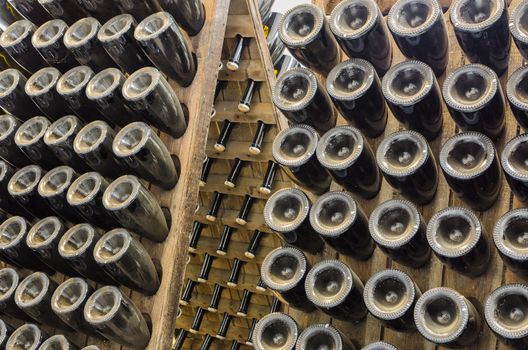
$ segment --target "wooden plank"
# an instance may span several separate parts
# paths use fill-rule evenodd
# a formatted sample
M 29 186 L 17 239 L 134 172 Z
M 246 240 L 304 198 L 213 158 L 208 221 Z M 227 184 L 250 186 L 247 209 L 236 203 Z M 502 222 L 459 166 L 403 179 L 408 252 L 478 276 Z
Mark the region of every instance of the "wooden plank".
M 240 62 L 239 69 L 233 72 L 227 69 L 224 64 L 224 68 L 220 71 L 219 78 L 220 80 L 233 81 L 241 81 L 245 82 L 249 79 L 256 81 L 264 81 L 266 78 L 263 68 L 262 63 L 257 60 L 245 60 Z
M 261 121 L 267 124 L 274 124 L 275 121 L 273 109 L 269 103 L 252 103 L 250 111 L 246 113 L 238 112 L 238 102 L 223 101 L 215 103 L 216 115 L 212 119 L 212 121 L 218 121 L 229 120 L 233 122 L 244 123 L 254 123 Z

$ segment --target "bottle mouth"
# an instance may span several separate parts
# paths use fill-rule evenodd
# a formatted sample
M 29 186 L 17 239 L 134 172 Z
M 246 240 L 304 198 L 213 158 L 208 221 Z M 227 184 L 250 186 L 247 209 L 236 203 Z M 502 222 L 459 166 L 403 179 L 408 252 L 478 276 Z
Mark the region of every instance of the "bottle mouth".
M 36 143 L 43 138 L 51 122 L 46 118 L 41 116 L 37 116 L 30 119 L 23 123 L 19 128 L 15 134 L 15 143 L 19 146 L 28 146 L 32 145 Z
M 106 286 L 97 290 L 90 296 L 85 305 L 84 310 L 84 316 L 87 321 L 92 324 L 100 324 L 111 320 L 118 312 L 121 305 L 124 300 L 123 296 L 118 288 L 113 286 Z
M 85 89 L 85 88 L 94 75 L 94 71 L 88 66 L 78 66 L 64 73 L 57 83 L 57 91 L 62 95 L 69 95 L 80 92 Z
M 509 25 L 510 31 L 513 37 L 518 40 L 524 43 L 528 42 L 528 5 L 524 2 L 520 2 L 514 9 L 510 17 Z
M 513 72 L 509 78 L 507 82 L 507 86 L 506 88 L 508 100 L 516 107 L 524 111 L 528 110 L 528 67 L 521 67 Z
M 59 314 L 67 314 L 79 309 L 86 299 L 88 298 L 89 286 L 86 281 L 81 278 L 70 278 L 57 287 L 51 299 L 51 304 L 53 312 Z
M 15 349 L 31 350 L 35 350 L 39 347 L 41 339 L 43 338 L 43 332 L 34 324 L 27 323 L 16 329 L 7 341 L 6 348 Z
M 338 100 L 354 100 L 364 95 L 368 89 L 372 86 L 373 81 L 377 78 L 374 68 L 368 61 L 356 58 L 342 62 L 332 69 L 327 78 L 326 86 L 329 95 Z M 356 2 L 360 0 L 352 0 Z
M 95 245 L 93 254 L 97 263 L 102 264 L 107 264 L 119 261 L 121 258 L 127 251 L 132 243 L 133 238 L 126 229 L 119 228 L 110 231 L 103 235 Z
M 394 4 L 389 12 L 387 21 L 390 30 L 397 35 L 408 36 L 416 36 L 425 32 L 431 28 L 438 19 L 443 20 L 440 18 L 441 14 L 441 10 L 439 4 L 436 2 L 425 0 L 399 0 Z
M 75 171 L 71 167 L 67 166 L 60 166 L 51 170 L 43 176 L 39 184 L 38 189 L 39 194 L 44 198 L 56 196 L 57 195 L 66 192 L 76 176 Z
M 35 32 L 32 37 L 32 45 L 37 49 L 52 45 L 58 42 L 63 36 L 68 27 L 66 23 L 60 19 L 55 19 L 47 22 L 40 26 Z
M 521 181 L 528 179 L 528 134 L 522 134 L 509 141 L 505 146 L 501 155 L 501 162 L 505 172 L 510 176 Z
M 464 208 L 454 207 L 449 207 L 435 214 L 431 219 L 427 227 L 427 238 L 432 249 L 438 254 L 447 257 L 452 258 L 464 256 L 475 247 L 481 236 L 482 228 L 478 218 L 470 211 Z
M 332 12 L 329 21 L 332 32 L 338 37 L 345 39 L 354 39 L 366 34 L 375 24 L 380 15 L 380 13 L 375 2 L 371 0 L 349 0 L 340 3 Z
M 388 343 L 380 341 L 381 342 L 378 342 L 372 343 L 362 348 L 361 350 L 398 350 L 396 347 Z
M 4 48 L 15 46 L 21 42 L 30 35 L 35 30 L 35 26 L 30 21 L 26 20 L 20 20 L 13 23 L 7 27 L 0 37 L 0 45 Z
M 44 141 L 47 145 L 51 146 L 59 144 L 65 141 L 73 135 L 78 130 L 81 123 L 77 117 L 73 115 L 69 115 L 61 118 L 56 121 L 49 126 L 46 132 L 44 137 Z
M 311 127 L 303 124 L 299 124 L 281 131 L 275 138 L 272 148 L 272 154 L 276 161 L 280 164 L 287 167 L 294 167 L 303 165 L 316 153 L 317 145 L 319 141 L 319 137 L 316 131 Z
M 443 344 L 452 342 L 460 336 L 464 330 L 469 320 L 469 309 L 464 297 L 457 292 L 449 288 L 444 288 L 440 287 L 431 289 L 423 294 L 418 300 L 415 306 L 414 313 L 415 322 L 420 333 L 427 339 L 432 342 L 439 344 Z
M 51 67 L 48 67 L 41 69 L 32 75 L 27 81 L 25 86 L 25 90 L 26 94 L 32 97 L 40 96 L 47 93 L 51 90 L 54 89 L 61 75 L 60 71 L 58 69 Z
M 306 107 L 313 99 L 317 91 L 318 87 L 317 79 L 314 73 L 308 69 L 299 67 L 291 69 L 280 75 L 273 89 L 272 97 L 275 105 L 280 109 L 286 111 L 297 111 Z
M 129 124 L 120 130 L 114 139 L 113 144 L 113 152 L 118 157 L 128 157 L 136 155 L 144 148 L 150 137 L 153 137 L 153 133 L 148 124 L 141 122 L 135 122 L 130 124 Z
M 104 121 L 97 120 L 88 124 L 80 130 L 74 140 L 73 146 L 76 153 L 81 154 L 86 154 L 95 150 L 109 137 L 109 130 L 111 130 L 110 126 Z
M 264 217 L 266 225 L 273 230 L 277 232 L 289 232 L 298 228 L 305 220 L 308 217 L 310 209 L 310 202 L 305 193 L 298 189 L 291 188 L 287 188 L 278 191 L 269 198 L 264 209 Z
M 138 178 L 132 175 L 124 175 L 112 182 L 107 188 L 103 195 L 103 205 L 107 210 L 114 211 L 126 208 L 138 197 L 142 186 Z
M 112 94 L 117 90 L 119 94 L 119 89 L 125 79 L 123 73 L 119 69 L 115 68 L 107 68 L 97 74 L 91 79 L 86 88 L 86 96 L 91 100 L 95 100 L 106 97 Z
M 485 1 L 473 0 L 465 0 L 461 1 L 457 1 L 450 9 L 450 18 L 453 25 L 457 30 L 470 31 L 480 31 L 489 27 L 498 21 L 504 10 L 504 2 L 501 0 L 489 0 Z
M 519 339 L 528 336 L 528 286 L 521 284 L 509 284 L 500 287 L 493 291 L 488 297 L 486 301 L 484 310 L 486 321 L 492 330 L 503 337 L 510 339 Z
M 9 137 L 9 136 L 13 134 L 13 133 L 17 127 L 17 121 L 13 116 L 9 115 L 5 114 L 7 115 L 0 115 L 0 141 L 2 141 Z
M 152 39 L 157 37 L 166 31 L 175 24 L 174 18 L 170 14 L 166 12 L 159 12 L 151 15 L 147 17 L 139 23 L 134 32 L 135 39 L 139 41 L 144 41 Z
M 421 101 L 432 89 L 436 82 L 434 74 L 431 68 L 423 62 L 410 60 L 400 63 L 391 68 L 384 76 L 382 82 L 382 91 L 387 100 L 393 104 L 405 106 L 411 106 Z
M 59 235 L 63 230 L 63 224 L 58 217 L 47 217 L 37 222 L 30 230 L 27 236 L 26 241 L 29 248 L 34 249 L 38 249 L 42 247 L 45 247 L 50 244 L 53 240 L 57 239 Z
M 64 335 L 55 335 L 45 340 L 39 348 L 39 350 L 68 350 L 72 349 L 69 342 Z
M 161 74 L 159 70 L 153 67 L 144 67 L 137 71 L 132 74 L 125 82 L 123 86 L 122 91 L 123 95 L 127 100 L 134 101 L 145 98 L 155 89 L 159 82 L 162 78 Z
M 345 192 L 329 192 L 320 197 L 314 204 L 310 212 L 310 221 L 313 228 L 321 235 L 327 237 L 332 237 L 340 235 L 348 231 L 356 220 L 358 213 L 358 207 L 352 196 Z
M 43 170 L 39 166 L 35 165 L 31 165 L 23 168 L 18 171 L 13 175 L 8 184 L 8 189 L 9 193 L 13 196 L 23 195 L 28 193 L 32 191 L 37 187 L 40 180 L 42 176 Z
M 474 112 L 479 110 L 489 103 L 493 99 L 499 88 L 498 79 L 496 73 L 488 67 L 480 64 L 469 64 L 455 70 L 448 75 L 443 84 L 443 94 L 446 104 L 454 109 L 467 112 Z
M 305 287 L 307 296 L 312 303 L 318 307 L 329 308 L 337 306 L 343 302 L 353 288 L 353 276 L 351 271 L 348 266 L 337 260 L 327 260 L 318 263 L 310 270 L 306 278 Z
M 340 332 L 335 328 L 328 324 L 315 324 L 317 325 L 312 325 L 305 329 L 299 336 L 297 342 L 296 349 L 311 350 L 319 350 L 323 349 L 328 350 L 336 350 L 343 349 L 343 343 Z
M 18 70 L 11 68 L 12 69 L 7 69 L 0 72 L 0 98 L 4 98 L 8 96 L 16 89 L 19 84 L 20 80 L 25 80 L 25 78 Z
M 323 135 L 317 148 L 317 158 L 319 161 L 325 168 L 335 170 L 343 170 L 348 168 L 353 165 L 362 153 L 365 147 L 367 147 L 360 131 L 354 127 L 348 126 L 340 126 L 332 129 Z
M 376 317 L 385 320 L 394 320 L 401 317 L 412 307 L 416 294 L 414 283 L 408 275 L 400 271 L 388 269 L 377 273 L 370 278 L 365 285 L 364 290 L 364 297 L 365 303 L 369 311 Z
M 298 327 L 294 319 L 287 315 L 282 313 L 272 313 L 265 316 L 256 324 L 253 336 L 253 344 L 257 350 L 268 350 L 272 349 L 281 350 L 286 350 L 293 349 L 296 343 L 298 336 Z
M 13 216 L 4 221 L 0 226 L 0 249 L 5 250 L 17 245 L 18 243 L 22 241 L 26 234 L 27 233 L 28 225 L 26 221 L 23 217 L 17 216 Z
M 262 264 L 261 275 L 263 281 L 265 285 L 274 290 L 281 292 L 287 291 L 294 287 L 301 281 L 305 274 L 307 269 L 307 261 L 302 251 L 292 247 L 282 247 L 274 250 L 267 255 Z
M 18 306 L 22 309 L 34 306 L 42 302 L 48 292 L 50 288 L 50 282 L 49 277 L 44 273 L 40 272 L 36 272 L 23 279 L 20 283 L 15 293 L 15 301 Z
M 378 206 L 372 213 L 369 219 L 369 230 L 373 239 L 381 246 L 391 248 L 397 248 L 409 242 L 419 230 L 422 220 L 418 211 L 414 205 L 410 202 L 405 200 L 395 200 L 387 201 Z
M 471 179 L 480 175 L 490 167 L 495 158 L 495 149 L 491 140 L 485 135 L 475 132 L 466 132 L 457 134 L 446 141 L 440 152 L 440 164 L 444 172 L 453 177 L 464 179 Z
M 84 174 L 75 180 L 68 189 L 67 196 L 67 200 L 69 204 L 73 206 L 77 206 L 85 204 L 91 201 L 99 194 L 104 192 L 104 185 L 107 185 L 106 181 L 99 173 L 95 172 L 91 172 Z
M 92 17 L 88 17 L 79 20 L 72 25 L 66 32 L 64 36 L 64 44 L 69 48 L 77 48 L 82 46 L 88 43 L 91 39 L 95 38 L 98 32 L 101 25 L 98 20 Z
M 493 235 L 494 242 L 498 250 L 503 254 L 513 259 L 520 260 L 528 260 L 528 209 L 521 208 L 510 211 L 503 215 L 495 224 Z
M 14 294 L 19 282 L 19 276 L 16 270 L 12 268 L 4 268 L 0 270 L 0 301 L 4 301 L 10 299 Z
M 292 8 L 283 15 L 280 21 L 279 28 L 279 33 L 280 39 L 284 42 L 286 46 L 295 47 L 303 46 L 313 41 L 322 29 L 324 24 L 324 14 L 321 9 L 314 5 L 310 4 L 303 4 Z
M 130 29 L 135 23 L 134 17 L 129 14 L 122 14 L 112 18 L 103 24 L 97 35 L 98 39 L 102 42 L 110 42 L 117 39 L 130 30 Z
M 96 238 L 95 228 L 89 224 L 79 224 L 74 226 L 65 232 L 59 243 L 59 248 L 58 246 L 59 254 L 64 258 L 70 258 L 75 257 L 81 255 L 88 250 Z
M 420 169 L 430 156 L 429 147 L 425 138 L 415 131 L 403 130 L 405 131 L 395 132 L 384 139 L 378 148 L 376 156 L 378 165 L 384 173 L 395 177 L 406 176 L 413 174 Z

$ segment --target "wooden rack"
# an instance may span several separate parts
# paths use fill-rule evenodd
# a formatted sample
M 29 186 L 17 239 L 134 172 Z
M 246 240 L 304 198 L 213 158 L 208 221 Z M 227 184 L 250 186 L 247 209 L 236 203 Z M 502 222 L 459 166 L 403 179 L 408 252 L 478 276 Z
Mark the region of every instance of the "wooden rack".
M 268 161 L 272 159 L 271 148 L 273 140 L 279 129 L 276 124 L 277 114 L 271 100 L 271 82 L 274 77 L 273 69 L 256 1 L 252 0 L 231 0 L 222 56 L 223 66 L 219 73 L 219 80 L 228 81 L 215 102 L 216 115 L 212 118 L 207 141 L 206 156 L 215 159 L 205 186 L 200 189 L 200 204 L 194 219 L 207 225 L 203 230 L 196 251 L 191 254 L 185 277 L 196 281 L 205 253 L 216 257 L 207 282 L 198 284 L 188 305 L 182 307 L 182 314 L 176 321 L 177 328 L 186 330 L 190 328 L 196 310 L 200 307 L 207 309 L 216 282 L 226 287 L 217 312 L 207 312 L 197 335 L 189 334 L 182 349 L 198 349 L 206 333 L 215 336 L 224 313 L 236 315 L 244 289 L 254 292 L 247 317 L 236 317 L 231 323 L 225 340 L 214 339 L 212 349 L 228 347 L 234 339 L 244 344 L 254 318 L 259 319 L 269 312 L 272 299 L 271 293 L 256 291 L 255 286 L 259 278 L 259 265 L 269 251 L 280 245 L 280 240 L 265 225 L 261 214 L 268 196 L 257 191 L 267 170 Z M 237 72 L 228 71 L 225 64 L 232 50 L 237 34 L 252 39 L 245 49 Z M 240 113 L 237 108 L 249 78 L 260 82 L 258 90 L 255 94 L 248 113 Z M 220 153 L 213 148 L 225 119 L 237 123 L 224 152 Z M 271 126 L 265 137 L 261 153 L 257 155 L 250 154 L 249 149 L 259 120 Z M 244 227 L 234 221 L 246 194 L 256 198 L 247 223 Z M 236 157 L 248 162 L 239 176 L 236 188 L 228 188 L 224 184 Z M 224 224 L 236 228 L 226 255 L 220 257 L 216 252 Z M 208 222 L 205 217 L 215 192 L 226 194 L 215 223 Z M 257 228 L 265 233 L 254 259 L 248 259 L 244 253 L 253 233 Z M 245 262 L 236 287 L 227 287 L 225 283 L 235 257 Z M 277 171 L 272 191 L 291 186 L 289 179 Z

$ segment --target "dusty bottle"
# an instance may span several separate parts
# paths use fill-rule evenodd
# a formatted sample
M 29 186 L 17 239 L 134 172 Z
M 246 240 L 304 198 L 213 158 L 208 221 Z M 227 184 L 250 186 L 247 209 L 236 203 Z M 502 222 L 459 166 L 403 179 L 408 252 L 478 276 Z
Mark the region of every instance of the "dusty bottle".
M 99 289 L 92 294 L 86 302 L 84 309 L 84 318 L 90 324 L 104 337 L 117 343 L 126 346 L 136 349 L 140 349 L 144 348 L 148 345 L 151 334 L 148 326 L 144 318 L 139 310 L 129 298 L 120 291 L 117 287 L 106 286 Z
M 105 229 L 111 229 L 119 227 L 121 225 L 103 208 L 102 199 L 104 192 L 110 183 L 100 174 L 95 172 L 89 172 L 78 177 L 69 187 L 66 195 L 66 199 L 69 205 L 73 208 L 86 220 L 92 224 Z
M 424 265 L 429 261 L 431 254 L 431 250 L 428 244 L 426 234 L 426 225 L 424 220 L 414 205 L 409 201 L 395 199 L 384 202 L 374 209 L 369 219 L 369 228 L 371 236 L 383 252 L 392 259 L 401 264 L 407 266 L 414 268 L 418 268 Z
M 438 170 L 434 156 L 425 138 L 415 131 L 400 131 L 387 136 L 380 144 L 377 149 L 376 159 L 377 163 L 387 182 L 403 196 L 419 205 L 427 204 L 432 201 L 436 193 L 439 179 Z
M 251 343 L 256 350 L 294 350 L 298 338 L 299 332 L 298 326 L 295 320 L 291 317 L 283 313 L 276 312 L 264 316 L 256 325 L 252 336 Z
M 280 247 L 270 252 L 263 261 L 261 269 L 261 278 L 266 286 L 282 297 L 292 307 L 307 313 L 312 312 L 315 308 L 312 302 L 307 298 L 304 286 L 306 277 L 311 266 L 302 251 L 293 247 Z
M 449 207 L 438 212 L 431 218 L 427 227 L 427 238 L 430 246 L 438 259 L 448 267 L 459 273 L 472 277 L 478 276 L 484 273 L 487 269 L 491 255 L 490 248 L 481 224 L 477 217 L 470 211 L 466 209 L 457 207 Z
M 502 176 L 498 157 L 492 141 L 484 135 L 476 132 L 466 132 L 457 134 L 446 141 L 442 147 L 439 157 L 439 162 L 447 182 L 454 193 L 474 210 L 484 211 L 490 208 L 496 201 L 500 192 Z
M 528 308 L 528 287 L 524 284 L 506 284 L 494 290 L 486 299 L 484 306 L 484 315 L 488 325 L 499 340 L 514 349 L 525 349 L 528 345 L 528 327 L 526 324 Z
M 431 68 L 424 63 L 419 61 L 405 61 L 392 67 L 383 78 L 382 85 L 383 94 L 391 110 L 396 118 L 405 128 L 419 132 L 429 140 L 433 140 L 441 133 L 443 124 L 441 92 L 433 72 Z
M 360 260 L 366 260 L 372 255 L 375 245 L 370 235 L 368 227 L 368 220 L 366 216 L 352 196 L 346 192 L 329 192 L 318 198 L 310 211 L 310 221 L 311 225 L 316 232 L 323 237 L 326 243 L 333 247 L 338 253 Z
M 371 199 L 377 195 L 381 187 L 382 176 L 376 162 L 376 158 L 369 144 L 359 130 L 351 126 L 338 126 L 325 133 L 321 138 L 318 144 L 316 154 L 317 158 L 321 165 L 329 171 L 335 182 L 342 186 L 347 190 L 365 199 Z
M 483 2 L 475 0 L 458 0 L 453 2 L 449 10 L 450 18 L 458 42 L 468 60 L 474 63 L 479 63 L 487 66 L 494 70 L 499 77 L 506 72 L 510 55 L 511 39 L 508 24 L 508 15 L 507 6 L 504 1 L 494 0 Z
M 528 27 L 524 19 L 526 15 L 528 8 L 528 3 L 520 2 L 513 8 L 513 12 L 510 14 L 509 25 L 509 29 L 511 33 L 517 48 L 524 59 L 528 59 Z
M 47 169 L 51 169 L 61 164 L 60 160 L 55 155 L 44 142 L 44 136 L 51 122 L 46 118 L 41 116 L 37 116 L 28 120 L 19 126 L 14 136 L 15 145 L 21 150 L 32 163 L 37 164 Z
M 85 90 L 89 82 L 95 74 L 91 68 L 87 66 L 78 66 L 66 72 L 59 79 L 56 86 L 57 91 L 66 102 L 72 111 L 84 121 L 89 122 L 100 119 L 107 120 L 103 114 L 99 112 L 95 103 L 87 98 Z
M 156 242 L 160 242 L 164 241 L 169 232 L 167 221 L 157 200 L 148 189 L 143 186 L 137 177 L 130 175 L 125 175 L 113 181 L 107 188 L 103 196 L 103 205 L 124 227 L 142 236 L 150 239 Z
M 466 347 L 474 343 L 479 336 L 481 328 L 481 318 L 473 304 L 461 294 L 450 288 L 441 287 L 431 289 L 424 293 L 418 300 L 415 306 L 414 313 L 414 320 L 418 330 L 422 336 L 433 343 L 450 348 L 457 348 Z
M 37 28 L 36 28 L 34 24 L 27 20 L 19 20 L 10 25 L 3 32 L 0 37 L 0 45 L 9 55 L 14 60 L 28 72 L 31 74 L 48 65 L 37 49 L 35 49 L 31 43 L 31 39 Z
M 58 69 L 63 73 L 77 66 L 78 62 L 64 44 L 63 40 L 64 34 L 68 30 L 68 25 L 63 21 L 59 19 L 55 19 L 47 22 L 40 26 L 35 32 L 32 37 L 31 42 L 33 46 L 42 56 L 48 64 Z
M 383 76 L 390 67 L 392 60 L 392 49 L 388 29 L 381 12 L 376 3 L 371 0 L 348 0 L 340 3 L 334 9 L 331 14 L 329 19 L 330 27 L 340 46 L 349 58 L 359 58 L 371 62 L 379 76 Z
M 59 335 L 54 335 L 44 341 L 38 349 L 41 350 L 53 350 L 57 349 L 66 350 L 77 350 L 78 348 L 63 335 L 57 334 Z
M 120 162 L 128 165 L 129 173 L 132 173 L 146 180 L 167 190 L 172 189 L 176 184 L 179 178 L 178 172 L 171 154 L 163 142 L 147 124 L 142 122 L 134 122 L 126 126 L 119 131 L 115 137 L 112 146 L 113 152 Z
M 8 340 L 6 344 L 6 349 L 15 349 L 34 350 L 38 349 L 41 344 L 48 338 L 48 335 L 35 324 L 31 323 L 26 323 L 15 330 L 11 335 Z
M 437 76 L 441 75 L 446 69 L 448 62 L 448 34 L 440 5 L 436 1 L 420 0 L 398 0 L 391 8 L 387 18 L 388 26 L 399 49 L 407 58 L 422 61 L 431 67 Z
M 76 154 L 83 159 L 85 163 L 105 176 L 111 178 L 116 178 L 123 175 L 126 175 L 127 171 L 125 165 L 121 163 L 113 153 L 112 147 L 115 136 L 115 132 L 106 122 L 99 120 L 88 124 L 79 131 L 73 142 L 73 147 Z
M 326 20 L 323 10 L 316 6 L 311 4 L 302 4 L 292 8 L 283 14 L 280 23 L 279 36 L 282 41 L 296 59 L 304 65 L 326 76 L 334 66 L 339 63 L 340 55 L 339 45 L 334 37 Z
M 63 97 L 56 90 L 57 83 L 61 75 L 60 71 L 58 69 L 51 67 L 40 69 L 27 80 L 25 87 L 25 92 L 44 114 L 51 120 L 56 120 L 65 115 L 73 114 Z
M 140 119 L 127 103 L 122 94 L 122 88 L 126 80 L 124 75 L 118 68 L 109 68 L 103 70 L 94 76 L 86 86 L 86 96 L 96 107 L 103 116 L 113 125 L 124 126 L 132 122 Z
M 309 213 L 311 205 L 310 201 L 304 192 L 298 189 L 291 188 L 287 188 L 278 191 L 271 196 L 266 203 L 264 210 L 264 220 L 267 226 L 274 231 L 280 234 L 285 242 L 311 254 L 316 254 L 322 251 L 324 247 L 324 242 L 311 226 L 309 220 Z
M 149 254 L 141 243 L 134 238 L 127 230 L 119 228 L 109 231 L 99 239 L 94 248 L 93 254 L 96 262 L 114 279 L 121 284 L 146 295 L 154 295 L 158 289 L 160 284 L 160 280 L 158 272 Z
M 356 350 L 356 348 L 348 338 L 348 337 L 336 328 L 329 324 L 316 324 L 308 327 L 299 335 L 295 349 L 298 350 L 315 350 L 323 348 L 335 350 Z
M 520 67 L 509 76 L 506 88 L 506 93 L 510 107 L 517 122 L 524 130 L 528 129 L 528 96 L 527 92 L 528 88 L 528 67 Z
M 200 0 L 160 0 L 159 2 L 162 8 L 168 12 L 173 16 L 180 27 L 186 31 L 189 35 L 194 36 L 198 34 L 204 25 L 206 15 L 204 6 Z
M 410 331 L 415 329 L 413 314 L 416 302 L 421 295 L 421 291 L 409 275 L 398 270 L 388 269 L 379 272 L 370 277 L 365 286 L 363 295 L 366 306 L 370 313 L 379 320 L 387 327 L 399 331 Z
M 102 284 L 109 285 L 115 285 L 116 283 L 109 275 L 104 272 L 96 262 L 93 255 L 93 251 L 96 243 L 100 238 L 101 234 L 94 226 L 85 223 L 74 226 L 67 230 L 59 241 L 58 252 L 65 262 L 72 266 L 80 275 Z
M 66 331 L 70 331 L 71 330 L 70 326 L 62 321 L 51 309 L 51 297 L 57 287 L 57 283 L 50 278 L 49 276 L 42 272 L 35 272 L 21 281 L 15 292 L 15 301 L 18 307 L 40 323 L 59 328 Z
M 332 179 L 329 172 L 323 167 L 317 158 L 316 152 L 319 141 L 319 136 L 315 130 L 309 126 L 303 124 L 290 127 L 280 132 L 275 138 L 272 148 L 272 154 L 276 162 L 286 169 L 286 173 L 297 184 L 316 194 L 322 194 L 327 192 L 330 187 Z
M 134 36 L 154 65 L 183 87 L 189 86 L 192 82 L 196 74 L 197 66 L 197 61 L 196 56 L 193 51 L 192 45 L 189 39 L 180 29 L 177 25 L 172 15 L 167 12 L 158 12 L 146 18 L 138 24 L 134 32 Z
M 15 292 L 18 285 L 20 281 L 23 277 L 19 276 L 18 272 L 13 268 L 2 268 L 0 271 L 0 309 L 3 315 L 28 322 L 34 322 L 34 320 L 17 306 L 14 299 Z
M 54 19 L 42 6 L 37 0 L 7 0 L 8 3 L 15 8 L 17 12 L 21 14 L 26 19 L 37 25 L 41 25 L 48 21 Z
M 380 341 L 380 342 L 371 343 L 371 344 L 365 346 L 360 350 L 399 350 L 399 349 L 392 345 L 388 343 Z
M 526 234 L 528 226 L 528 210 L 524 208 L 520 208 L 509 211 L 500 217 L 495 224 L 493 234 L 494 243 L 505 265 L 514 273 L 521 276 L 528 276 L 528 255 L 525 251 L 528 246 L 528 235 Z
M 51 307 L 53 312 L 61 319 L 75 330 L 93 337 L 99 338 L 101 337 L 84 319 L 83 312 L 86 301 L 93 292 L 93 288 L 84 280 L 81 278 L 70 278 L 65 281 L 56 288 L 51 298 Z M 63 349 L 67 350 L 68 348 Z
M 64 44 L 80 64 L 90 66 L 94 71 L 98 72 L 106 68 L 113 67 L 115 64 L 104 48 L 101 42 L 97 38 L 97 34 L 101 27 L 100 21 L 92 17 L 87 17 L 79 20 L 73 24 L 71 26 L 66 32 L 64 36 Z
M 32 163 L 30 159 L 20 149 L 16 144 L 14 139 L 16 131 L 21 122 L 13 116 L 5 114 L 7 115 L 0 115 L 0 157 L 17 167 L 23 167 Z
M 151 65 L 150 60 L 137 42 L 134 37 L 134 33 L 137 23 L 133 16 L 127 13 L 125 13 L 114 17 L 107 21 L 99 30 L 97 37 L 107 52 L 116 64 L 124 71 L 130 74 L 143 67 Z M 127 1 L 121 1 L 123 2 L 132 3 Z
M 315 74 L 307 68 L 293 68 L 282 74 L 278 78 L 272 94 L 273 103 L 281 111 L 291 124 L 305 124 L 311 126 L 321 134 L 336 126 L 336 117 L 331 100 L 323 85 L 318 80 Z
M 11 178 L 16 170 L 11 164 L 0 159 L 0 209 L 12 215 L 28 216 L 30 219 L 32 216 L 28 211 L 22 207 L 9 195 L 8 188 L 8 184 Z
M 504 128 L 505 122 L 504 110 L 505 106 L 504 98 L 501 86 L 496 73 L 490 68 L 480 64 L 470 64 L 458 68 L 451 72 L 449 74 L 444 81 L 442 92 L 452 118 L 462 131 L 473 131 L 480 132 L 493 139 L 498 138 Z
M 332 69 L 327 78 L 326 83 L 326 88 L 336 107 L 343 117 L 352 125 L 356 127 L 364 133 L 368 138 L 375 138 L 382 134 L 386 127 L 388 111 L 383 97 L 380 80 L 371 63 L 365 60 L 354 58 L 341 63 Z M 370 0 L 365 0 L 365 2 L 370 2 Z M 363 6 L 359 4 L 356 6 Z
M 329 316 L 340 320 L 354 322 L 359 322 L 367 316 L 367 310 L 363 298 L 363 284 L 357 275 L 345 264 L 337 260 L 324 260 L 314 265 L 307 275 L 305 282 L 305 290 L 309 300 L 318 308 Z
M 501 154 L 501 164 L 507 181 L 513 193 L 518 200 L 524 204 L 528 203 L 528 169 L 526 161 L 528 158 L 528 134 L 522 134 L 510 140 L 505 146 Z
M 33 225 L 26 236 L 26 245 L 37 254 L 40 260 L 53 269 L 62 273 L 68 276 L 76 276 L 79 274 L 69 265 L 64 263 L 64 261 L 58 251 L 59 242 L 64 234 L 66 227 L 64 223 L 57 217 L 52 216 L 40 220 Z
M 13 175 L 8 184 L 8 192 L 18 203 L 35 217 L 42 218 L 55 215 L 54 211 L 50 208 L 45 199 L 38 194 L 38 185 L 41 179 L 44 175 L 44 170 L 40 167 L 36 165 L 31 165 L 23 168 L 18 171 Z
M 22 120 L 27 120 L 33 117 L 42 114 L 40 110 L 30 98 L 25 94 L 25 87 L 27 80 L 21 72 L 13 68 L 9 68 L 0 72 L 0 105 L 5 111 Z

